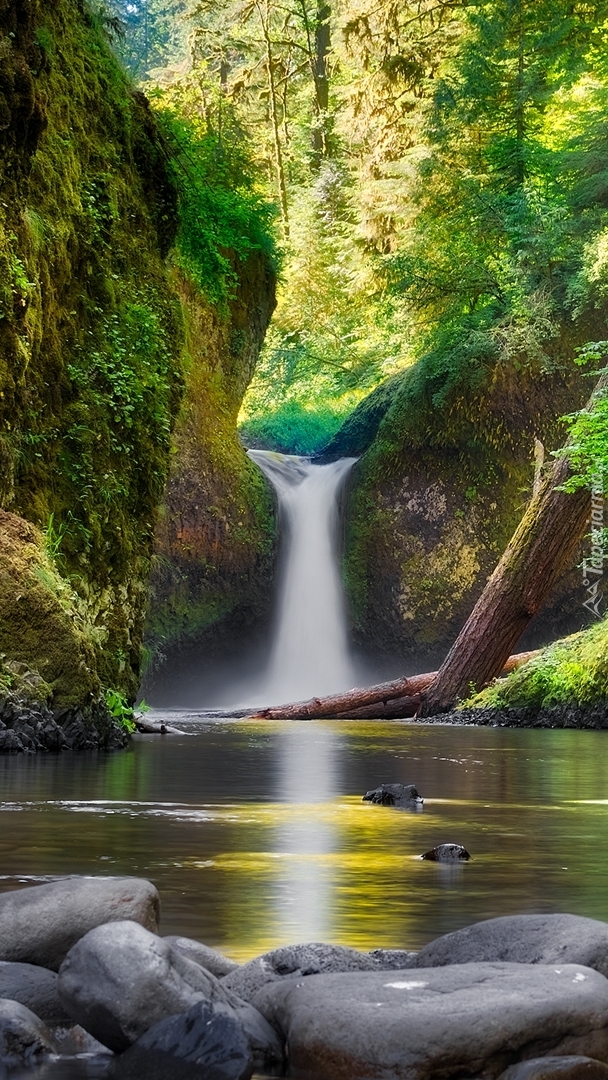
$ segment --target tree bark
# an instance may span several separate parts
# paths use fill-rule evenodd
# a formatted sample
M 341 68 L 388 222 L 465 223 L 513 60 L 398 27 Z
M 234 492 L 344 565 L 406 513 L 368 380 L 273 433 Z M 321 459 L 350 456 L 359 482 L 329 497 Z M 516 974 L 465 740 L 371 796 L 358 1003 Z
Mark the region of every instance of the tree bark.
M 568 456 L 558 459 L 532 499 L 508 546 L 432 684 L 425 695 L 421 713 L 428 716 L 449 710 L 461 698 L 486 685 L 498 674 L 522 633 L 542 606 L 549 592 L 560 576 L 570 566 L 578 545 L 586 531 L 591 512 L 591 497 L 587 486 L 570 494 L 560 489 L 572 474 Z M 592 408 L 595 397 L 608 386 L 608 375 L 603 373 L 586 408 Z
M 395 718 L 414 715 L 419 707 L 424 690 L 430 686 L 438 673 L 432 672 L 399 679 L 365 688 L 357 688 L 341 694 L 262 709 L 249 719 L 281 719 L 296 720 L 334 718 Z M 504 667 L 505 674 L 536 656 L 538 652 L 532 651 L 509 657 Z

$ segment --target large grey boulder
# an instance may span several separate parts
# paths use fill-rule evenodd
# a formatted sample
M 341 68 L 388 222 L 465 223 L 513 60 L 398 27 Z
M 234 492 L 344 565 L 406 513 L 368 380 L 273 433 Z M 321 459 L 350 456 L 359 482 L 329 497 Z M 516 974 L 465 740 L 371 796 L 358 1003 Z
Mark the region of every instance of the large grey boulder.
M 222 985 L 228 988 L 246 1001 L 251 1001 L 263 985 L 288 978 L 308 976 L 323 973 L 330 973 L 354 971 L 371 971 L 379 969 L 379 962 L 368 953 L 363 953 L 351 948 L 320 943 L 307 943 L 285 946 L 268 952 L 243 965 L 222 979 Z
M 60 1003 L 57 992 L 57 974 L 47 969 L 29 964 L 0 962 L 0 998 L 14 1000 L 27 1007 L 40 1019 L 49 1024 L 61 1024 L 70 1019 Z
M 144 879 L 124 877 L 76 877 L 13 891 L 0 895 L 0 960 L 35 964 L 56 971 L 72 946 L 94 927 L 113 921 L 132 920 L 154 932 L 158 930 L 160 902 L 156 888 Z
M 168 1018 L 155 1025 L 145 1033 L 128 1053 L 133 1057 L 138 1056 L 143 1067 L 147 1055 L 149 1060 L 161 1054 L 165 1060 L 167 1077 L 172 1075 L 172 1065 L 176 1059 L 204 1067 L 205 1080 L 249 1080 L 253 1070 L 253 1060 L 248 1040 L 242 1027 L 231 1008 L 221 1003 L 199 1002 L 184 1014 Z M 143 1077 L 148 1070 L 142 1069 L 140 1073 Z
M 221 1003 L 231 1008 L 245 1030 L 256 1065 L 273 1065 L 282 1061 L 282 1047 L 274 1031 L 257 1011 L 228 990 L 217 978 L 197 964 L 176 952 L 168 943 L 135 923 L 128 921 L 101 926 L 91 931 L 73 947 L 60 969 L 58 989 L 60 999 L 72 1017 L 104 1045 L 117 1052 L 124 1050 L 139 1039 L 150 1027 L 170 1016 L 186 1012 L 197 1002 Z
M 592 968 L 608 976 L 608 924 L 588 918 L 567 914 L 509 916 L 483 921 L 436 939 L 423 948 L 412 961 L 411 967 L 432 967 L 480 961 L 502 961 L 529 964 L 579 963 Z
M 536 1058 L 509 1067 L 498 1080 L 608 1080 L 608 1064 L 584 1056 L 563 1056 L 555 1057 Z
M 18 1066 L 33 1067 L 46 1057 L 58 1052 L 58 1048 L 49 1029 L 31 1010 L 16 1001 L 0 998 L 0 1066 L 14 1068 Z
M 253 1000 L 257 1008 L 282 1032 L 289 1048 L 290 1069 L 315 1076 L 316 1080 L 362 1080 L 371 1076 L 391 1080 L 430 1080 L 480 1076 L 492 1080 L 518 1060 L 533 1056 L 580 1054 L 608 1061 L 608 979 L 581 965 L 535 966 L 500 963 L 472 963 L 440 968 L 384 973 L 348 973 L 287 980 L 264 987 Z
M 203 967 L 219 978 L 224 976 L 237 969 L 240 965 L 209 946 L 195 940 L 175 935 L 164 936 L 164 940 L 168 942 L 174 950 Z

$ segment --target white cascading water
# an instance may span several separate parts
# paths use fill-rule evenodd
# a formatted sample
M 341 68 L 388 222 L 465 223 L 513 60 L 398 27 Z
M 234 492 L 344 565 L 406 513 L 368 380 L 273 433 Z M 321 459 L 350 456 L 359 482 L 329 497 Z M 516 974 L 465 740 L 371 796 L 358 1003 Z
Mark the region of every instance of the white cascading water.
M 277 492 L 280 518 L 286 531 L 286 554 L 279 590 L 278 609 L 267 671 L 256 688 L 255 696 L 261 704 L 278 704 L 343 691 L 354 685 L 356 678 L 348 646 L 345 607 L 337 554 L 338 496 L 341 487 L 356 458 L 345 458 L 326 465 L 312 464 L 308 459 L 251 449 L 248 454 L 258 464 Z

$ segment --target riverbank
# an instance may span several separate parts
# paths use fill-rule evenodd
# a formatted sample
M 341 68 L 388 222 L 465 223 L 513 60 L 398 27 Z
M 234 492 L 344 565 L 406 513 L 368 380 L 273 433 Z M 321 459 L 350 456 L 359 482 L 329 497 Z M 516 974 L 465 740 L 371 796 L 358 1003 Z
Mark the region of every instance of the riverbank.
M 561 704 L 543 708 L 529 706 L 494 708 L 490 707 L 478 708 L 467 707 L 447 713 L 412 721 L 425 724 L 448 724 L 462 726 L 498 727 L 535 729 L 539 728 L 558 729 L 586 729 L 599 730 L 608 729 L 608 703 L 599 703 L 594 705 Z
M 608 1064 L 608 923 L 571 914 L 521 915 L 485 920 L 434 939 L 418 952 L 399 947 L 367 950 L 317 942 L 273 948 L 241 966 L 201 941 L 177 935 L 160 936 L 160 897 L 153 883 L 141 878 L 77 877 L 4 893 L 0 900 L 0 1065 L 33 1080 L 41 1064 L 68 1068 L 75 1080 L 90 1074 L 120 1080 L 174 1078 L 181 1080 L 250 1080 L 255 1069 L 267 1076 L 304 1076 L 312 1080 L 362 1080 L 380 1071 L 385 1080 L 429 1080 L 434 1077 L 494 1080 L 607 1080 Z

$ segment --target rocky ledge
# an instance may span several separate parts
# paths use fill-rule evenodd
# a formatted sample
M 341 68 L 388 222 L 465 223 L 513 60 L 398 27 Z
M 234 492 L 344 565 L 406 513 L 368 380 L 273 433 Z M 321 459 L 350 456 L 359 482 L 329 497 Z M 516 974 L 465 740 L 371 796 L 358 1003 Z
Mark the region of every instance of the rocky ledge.
M 249 1080 L 253 1071 L 321 1080 L 438 1080 L 608 1080 L 608 924 L 572 915 L 526 915 L 488 920 L 440 937 L 417 953 L 402 949 L 361 951 L 336 945 L 310 943 L 277 948 L 241 966 L 205 944 L 185 938 L 158 936 L 159 898 L 154 885 L 138 878 L 70 878 L 0 895 L 0 1075 L 55 1062 L 69 1072 L 74 1061 L 84 1057 L 97 1076 L 119 1080 Z
M 435 716 L 420 718 L 419 723 L 447 723 L 457 725 L 470 725 L 500 727 L 543 728 L 608 729 L 608 702 L 585 706 L 563 704 L 542 708 L 529 706 L 496 708 L 492 707 L 480 708 L 464 708 Z
M 59 752 L 65 750 L 98 749 L 111 750 L 124 748 L 128 741 L 128 735 L 117 723 L 103 702 L 95 703 L 81 709 L 65 709 L 55 713 L 43 702 L 30 699 L 25 695 L 10 693 L 0 696 L 0 753 L 9 754 L 47 752 Z

